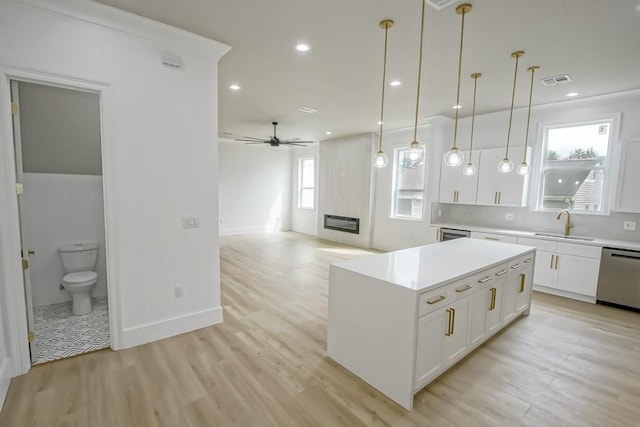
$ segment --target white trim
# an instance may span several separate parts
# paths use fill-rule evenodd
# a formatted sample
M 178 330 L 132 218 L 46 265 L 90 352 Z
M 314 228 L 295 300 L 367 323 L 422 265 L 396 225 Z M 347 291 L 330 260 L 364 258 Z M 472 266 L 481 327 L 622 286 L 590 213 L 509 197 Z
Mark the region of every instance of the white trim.
M 208 54 L 212 54 L 220 57 L 229 50 L 230 46 L 193 33 L 109 6 L 92 1 L 80 0 L 16 0 L 20 3 L 75 19 L 104 27 L 138 37 L 168 44 L 194 51 L 194 47 Z
M 263 227 L 250 227 L 228 228 L 227 229 L 221 228 L 218 235 L 223 236 L 240 235 L 247 234 L 264 233 L 268 233 L 284 231 L 288 231 L 289 230 L 281 227 L 274 229 L 270 227 L 265 226 Z
M 0 410 L 2 409 L 8 389 L 10 381 L 12 376 L 9 367 L 10 363 L 9 363 L 8 359 L 0 360 Z
M 122 339 L 122 348 L 129 348 L 184 333 L 221 323 L 223 320 L 223 308 L 221 306 L 210 309 L 208 309 L 175 317 L 130 328 L 123 330 Z
M 597 298 L 593 297 L 559 289 L 533 284 L 532 290 L 535 291 L 545 293 L 581 301 L 594 304 L 596 303 L 596 299 Z

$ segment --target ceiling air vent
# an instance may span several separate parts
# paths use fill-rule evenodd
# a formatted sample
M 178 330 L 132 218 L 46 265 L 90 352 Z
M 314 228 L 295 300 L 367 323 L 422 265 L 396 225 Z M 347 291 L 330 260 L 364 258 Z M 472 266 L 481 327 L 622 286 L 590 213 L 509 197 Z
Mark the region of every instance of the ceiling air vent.
M 426 0 L 426 3 L 433 7 L 434 9 L 439 10 L 443 9 L 457 2 L 459 0 Z
M 546 86 L 556 86 L 562 84 L 571 82 L 572 80 L 570 76 L 565 74 L 566 75 L 562 75 L 546 78 L 541 79 L 541 83 Z

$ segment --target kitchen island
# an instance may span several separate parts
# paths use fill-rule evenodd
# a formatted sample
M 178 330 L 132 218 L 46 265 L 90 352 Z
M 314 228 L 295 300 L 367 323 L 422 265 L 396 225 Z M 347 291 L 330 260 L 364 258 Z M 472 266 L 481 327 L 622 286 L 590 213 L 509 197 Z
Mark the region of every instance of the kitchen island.
M 327 352 L 330 357 L 406 409 L 412 410 L 413 395 L 494 334 L 523 314 L 528 314 L 531 296 L 532 270 L 535 258 L 535 248 L 499 242 L 464 238 L 335 263 L 330 266 L 327 344 Z

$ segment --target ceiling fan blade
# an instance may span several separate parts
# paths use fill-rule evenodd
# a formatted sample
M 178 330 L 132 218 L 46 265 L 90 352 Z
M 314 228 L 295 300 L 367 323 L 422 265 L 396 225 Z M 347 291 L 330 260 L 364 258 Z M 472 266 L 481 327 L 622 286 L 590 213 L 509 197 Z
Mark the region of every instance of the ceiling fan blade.
M 257 141 L 255 142 L 245 142 L 245 145 L 256 144 L 261 144 L 270 143 L 267 141 L 257 142 Z
M 236 139 L 236 141 L 252 142 L 259 143 L 265 142 L 269 142 L 268 140 L 256 139 Z
M 293 146 L 306 147 L 309 145 L 303 144 L 301 144 L 293 142 L 289 142 L 287 143 L 281 143 L 282 145 Z
M 238 140 L 249 140 L 262 141 L 266 140 L 264 138 L 260 138 L 248 136 L 243 136 L 242 139 L 235 139 Z
M 284 143 L 289 144 L 291 143 L 306 144 L 312 144 L 313 142 L 314 141 L 296 140 L 288 140 L 280 143 Z

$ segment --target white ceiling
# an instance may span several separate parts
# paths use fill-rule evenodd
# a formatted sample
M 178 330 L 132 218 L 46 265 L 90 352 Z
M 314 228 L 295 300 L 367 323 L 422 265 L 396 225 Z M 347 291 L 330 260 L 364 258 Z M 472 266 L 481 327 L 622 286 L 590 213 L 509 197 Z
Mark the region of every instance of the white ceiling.
M 236 138 L 244 136 L 266 137 L 272 133 L 271 121 L 279 121 L 278 136 L 285 138 L 297 137 L 317 141 L 329 138 L 377 130 L 380 108 L 384 31 L 378 26 L 381 19 L 392 18 L 396 24 L 389 31 L 389 44 L 387 80 L 400 79 L 402 86 L 386 88 L 385 129 L 413 126 L 415 104 L 421 1 L 358 0 L 98 0 L 103 3 L 229 44 L 233 48 L 221 59 L 219 71 L 219 132 L 221 137 Z M 513 50 L 527 51 L 520 61 L 515 107 L 527 105 L 530 74 L 525 70 L 530 65 L 540 65 L 534 88 L 534 105 L 566 100 L 567 92 L 576 92 L 585 97 L 640 88 L 640 21 L 639 0 L 477 0 L 466 17 L 462 72 L 461 115 L 470 115 L 473 81 L 469 76 L 473 72 L 479 72 L 477 109 L 479 113 L 509 109 L 514 63 L 510 55 Z M 455 13 L 457 3 L 439 11 L 427 6 L 420 113 L 420 120 L 433 115 L 453 116 L 452 106 L 455 102 L 460 16 Z M 537 78 L 568 74 L 574 79 L 572 83 L 554 87 L 543 87 Z M 293 49 L 298 42 L 306 42 L 312 47 L 308 53 L 300 54 Z M 296 110 L 300 106 L 309 106 L 319 110 L 313 116 Z M 233 93 L 229 88 L 232 83 L 240 84 L 241 90 Z

